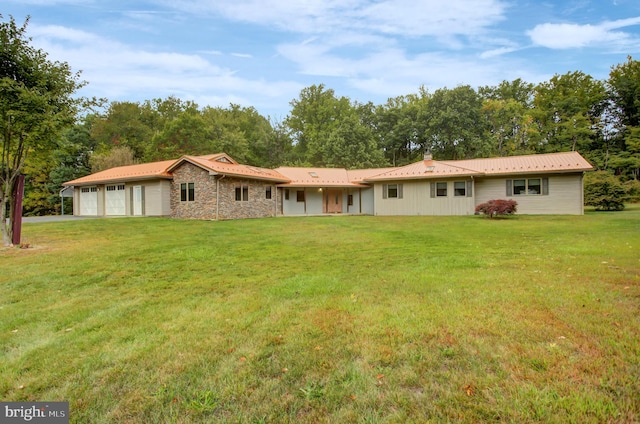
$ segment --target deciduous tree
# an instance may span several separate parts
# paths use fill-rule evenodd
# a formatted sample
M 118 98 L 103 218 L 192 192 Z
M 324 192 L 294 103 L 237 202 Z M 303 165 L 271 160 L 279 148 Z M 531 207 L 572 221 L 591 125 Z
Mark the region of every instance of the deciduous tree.
M 15 205 L 14 189 L 19 175 L 23 172 L 27 158 L 36 151 L 50 151 L 54 149 L 58 135 L 63 129 L 72 125 L 84 100 L 73 97 L 74 93 L 84 85 L 78 73 L 73 73 L 67 63 L 49 61 L 45 52 L 32 46 L 26 34 L 28 19 L 19 27 L 11 16 L 9 21 L 0 21 L 0 134 L 2 146 L 0 162 L 0 225 L 4 245 L 10 244 L 12 239 L 13 212 Z M 10 210 L 10 221 L 7 226 L 6 217 L 7 203 Z
M 452 89 L 445 88 L 436 90 L 430 98 L 425 109 L 424 118 L 426 122 L 425 143 L 424 150 L 431 150 L 437 159 L 461 159 L 488 156 L 491 151 L 490 141 L 486 136 L 487 121 L 482 112 L 482 99 L 474 89 L 467 85 L 463 85 Z

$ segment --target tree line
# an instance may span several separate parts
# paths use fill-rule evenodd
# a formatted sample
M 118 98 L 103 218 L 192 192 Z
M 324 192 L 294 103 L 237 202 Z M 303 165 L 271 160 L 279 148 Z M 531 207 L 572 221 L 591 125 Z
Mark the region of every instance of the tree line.
M 640 177 L 640 63 L 629 56 L 626 62 L 612 66 L 608 79 L 598 80 L 580 71 L 556 75 L 547 81 L 535 85 L 519 79 L 476 88 L 466 85 L 429 91 L 420 86 L 415 93 L 389 98 L 385 104 L 361 103 L 350 99 L 321 84 L 306 87 L 290 103 L 290 112 L 280 123 L 263 116 L 254 108 L 231 104 L 227 107 L 205 107 L 173 97 L 136 102 L 106 102 L 99 111 L 77 113 L 75 123 L 64 126 L 64 131 L 49 132 L 56 135 L 51 142 L 31 151 L 25 160 L 23 171 L 27 176 L 25 214 L 60 213 L 59 191 L 63 182 L 109 167 L 177 158 L 184 154 L 195 155 L 226 152 L 241 163 L 270 168 L 284 165 L 359 168 L 401 166 L 419 160 L 426 150 L 439 160 L 571 151 L 578 151 L 598 169 L 637 189 Z M 2 81 L 10 80 L 8 60 L 3 59 Z M 74 80 L 76 90 L 81 85 L 64 65 L 68 79 Z M 21 48 L 30 48 L 24 38 L 25 23 L 18 38 L 23 37 Z

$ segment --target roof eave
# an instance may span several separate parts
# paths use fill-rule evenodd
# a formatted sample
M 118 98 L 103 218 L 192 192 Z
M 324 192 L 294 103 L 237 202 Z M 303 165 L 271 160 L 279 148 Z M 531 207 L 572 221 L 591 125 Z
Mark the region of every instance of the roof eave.
M 174 177 L 167 175 L 150 175 L 152 176 L 129 177 L 118 178 L 112 179 L 96 180 L 92 181 L 78 182 L 74 180 L 63 183 L 62 182 L 62 186 L 88 186 L 100 184 L 118 183 L 136 181 L 160 179 L 170 180 Z
M 393 181 L 414 180 L 424 180 L 441 179 L 462 178 L 484 176 L 487 174 L 479 173 L 471 173 L 469 174 L 436 174 L 428 175 L 406 176 L 389 177 L 385 178 L 365 179 L 364 182 L 372 183 L 381 182 Z
M 508 176 L 527 175 L 552 174 L 580 173 L 594 170 L 594 168 L 582 168 L 578 169 L 545 169 L 541 170 L 539 169 L 523 171 L 504 172 L 494 173 L 487 172 L 483 176 L 492 177 Z

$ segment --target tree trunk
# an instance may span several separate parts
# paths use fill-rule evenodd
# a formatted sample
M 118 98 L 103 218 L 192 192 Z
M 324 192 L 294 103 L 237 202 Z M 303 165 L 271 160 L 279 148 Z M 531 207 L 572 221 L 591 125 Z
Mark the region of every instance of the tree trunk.
M 13 213 L 15 205 L 15 200 L 13 197 L 16 181 L 16 177 L 13 177 L 3 183 L 0 189 L 0 229 L 2 236 L 4 246 L 9 246 L 12 244 L 13 234 Z M 9 216 L 7 216 L 7 202 L 9 206 Z
M 6 210 L 7 202 L 7 196 L 5 196 L 3 192 L 0 192 L 0 228 L 2 235 L 3 242 L 4 246 L 8 246 L 11 244 L 12 236 L 12 223 L 10 218 L 7 226 Z

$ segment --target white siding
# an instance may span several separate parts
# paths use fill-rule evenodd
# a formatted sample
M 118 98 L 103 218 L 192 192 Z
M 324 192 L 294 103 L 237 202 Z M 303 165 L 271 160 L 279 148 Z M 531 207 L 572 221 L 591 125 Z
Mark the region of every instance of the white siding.
M 473 197 L 459 196 L 454 196 L 454 184 L 454 180 L 421 180 L 419 181 L 395 181 L 391 184 L 402 184 L 402 198 L 383 198 L 383 191 L 385 183 L 379 183 L 375 184 L 375 215 L 469 215 L 474 213 L 474 202 Z M 447 197 L 431 197 L 431 182 L 447 182 Z M 461 178 L 455 181 L 463 181 Z
M 82 201 L 82 195 L 87 193 L 81 193 L 81 187 L 76 187 L 74 191 L 74 214 L 79 215 L 91 215 L 95 216 L 114 215 L 133 215 L 133 208 L 131 196 L 131 187 L 136 186 L 143 186 L 143 211 L 145 216 L 170 216 L 171 212 L 170 197 L 171 181 L 162 179 L 164 180 L 155 180 L 134 181 L 125 184 L 125 190 L 116 190 L 117 194 L 125 193 L 124 198 L 118 200 L 117 211 L 112 200 L 107 198 L 106 184 L 97 186 L 97 192 L 92 193 L 95 197 L 95 205 L 89 214 L 87 210 L 83 210 Z M 122 185 L 123 183 L 107 185 Z M 124 213 L 122 208 L 124 203 Z M 112 191 L 108 193 L 116 193 Z
M 289 187 L 287 188 L 283 188 L 283 215 L 288 216 L 294 215 L 315 214 L 322 214 L 323 199 L 323 195 L 319 188 L 303 188 Z M 297 202 L 297 191 L 305 191 L 305 202 Z M 284 191 L 288 189 L 289 191 L 289 200 L 284 200 Z
M 347 189 L 346 192 L 343 205 L 343 210 L 345 213 L 356 214 L 364 214 L 373 215 L 374 211 L 373 191 L 373 187 L 361 187 L 363 188 Z M 353 195 L 353 205 L 347 207 L 348 199 L 348 195 Z
M 170 196 L 171 182 L 168 180 L 159 180 L 157 181 L 149 181 L 134 183 L 131 185 L 140 185 L 144 186 L 144 215 L 149 216 L 171 216 L 171 211 Z
M 511 199 L 516 200 L 518 204 L 517 208 L 519 214 L 583 214 L 583 192 L 582 173 L 574 174 L 543 175 L 515 176 L 496 178 L 489 178 L 477 179 L 475 185 L 476 189 L 475 196 L 477 205 L 493 199 Z M 549 178 L 549 195 L 521 195 L 507 196 L 506 187 L 506 179 L 525 179 L 537 178 Z
M 362 214 L 373 215 L 375 212 L 375 206 L 374 195 L 375 191 L 373 186 L 369 188 L 361 188 L 361 200 L 362 204 L 361 211 Z M 354 194 L 354 198 L 356 197 Z

